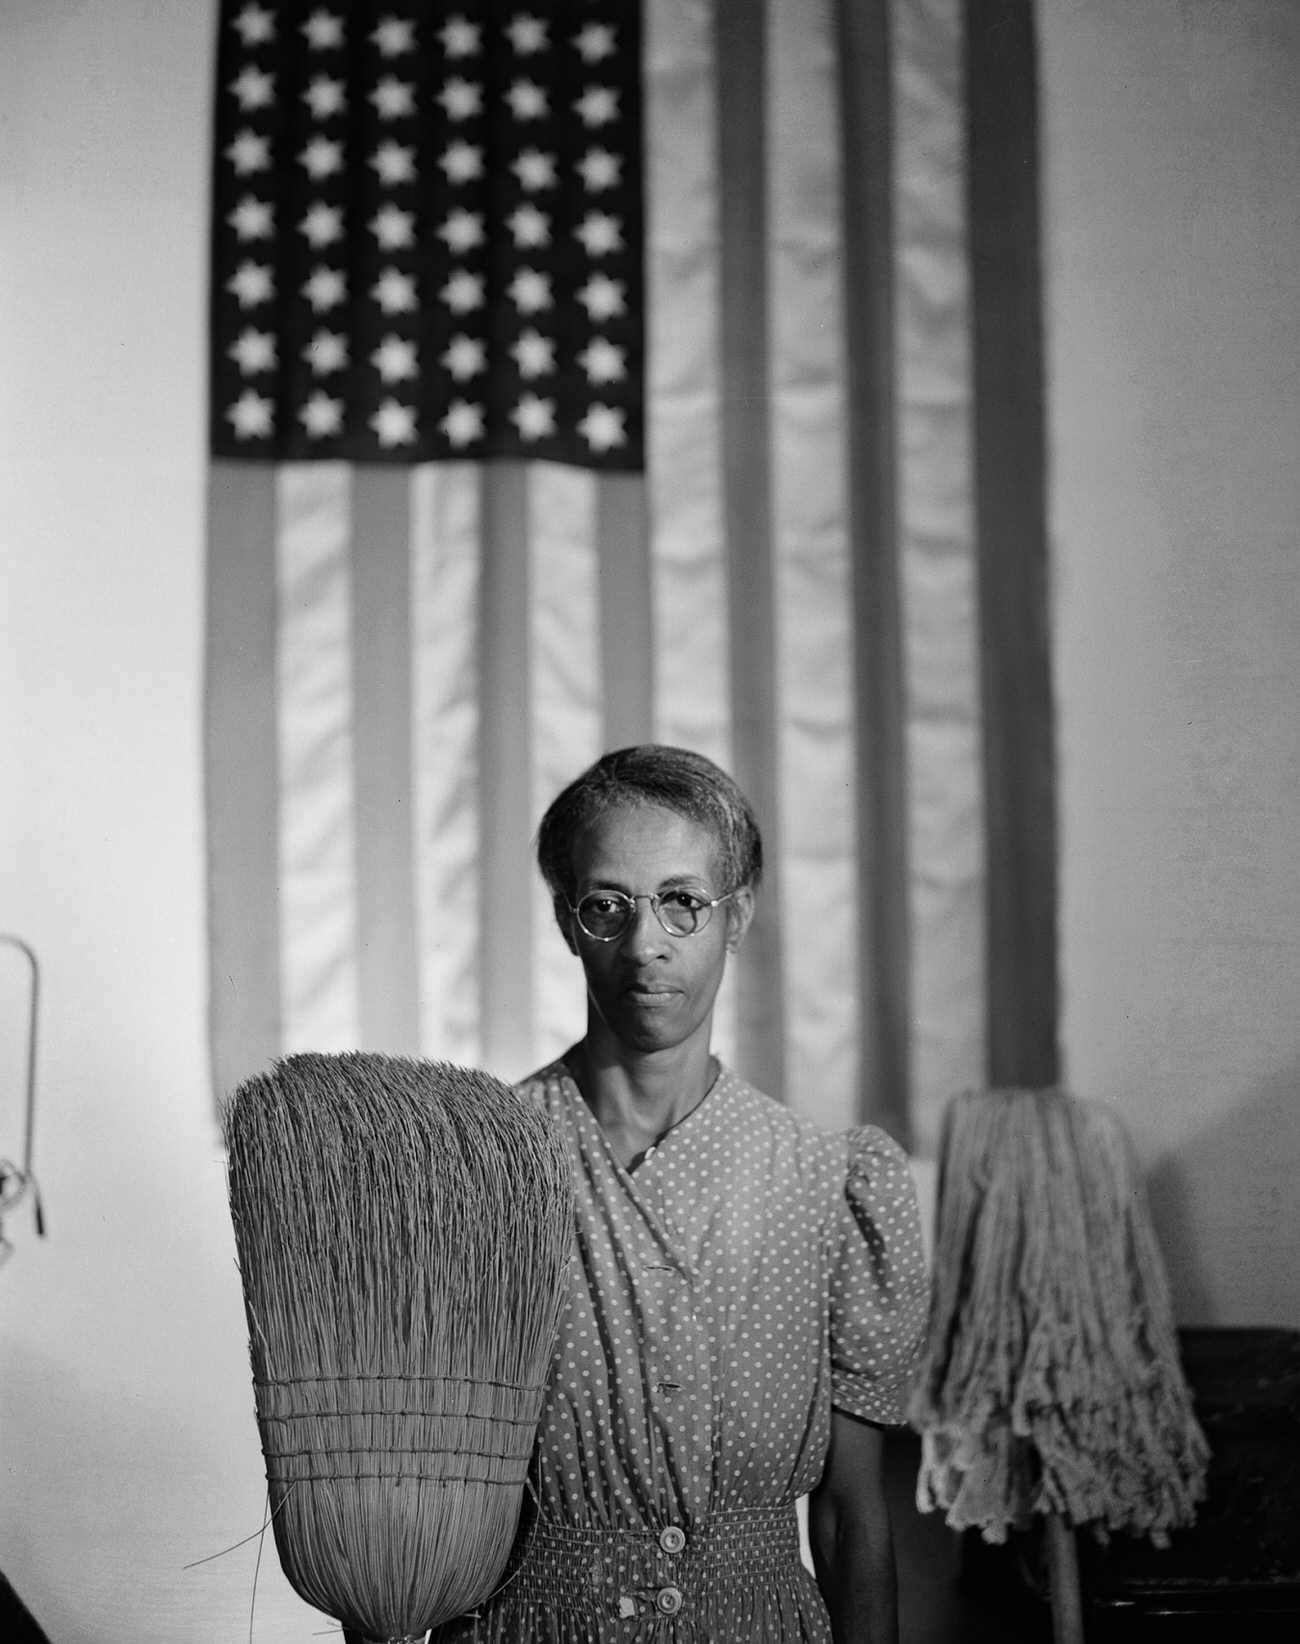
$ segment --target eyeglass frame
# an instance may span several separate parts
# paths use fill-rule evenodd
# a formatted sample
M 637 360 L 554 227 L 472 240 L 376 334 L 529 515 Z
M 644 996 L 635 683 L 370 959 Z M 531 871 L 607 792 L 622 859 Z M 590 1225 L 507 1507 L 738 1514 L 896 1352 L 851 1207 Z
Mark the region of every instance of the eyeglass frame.
M 693 929 L 686 931 L 674 931 L 665 921 L 659 905 L 662 898 L 695 888 L 684 884 L 677 884 L 655 893 L 628 893 L 616 890 L 590 891 L 576 903 L 566 902 L 569 911 L 584 936 L 593 942 L 608 943 L 621 939 L 635 925 L 636 905 L 641 900 L 649 901 L 656 920 L 665 933 L 677 939 L 685 939 L 701 933 L 709 924 L 714 908 L 736 896 L 742 887 L 738 886 L 714 899 L 701 898 L 701 907 L 696 912 L 697 922 Z M 583 923 L 580 912 L 581 902 L 597 896 L 603 896 L 630 904 L 628 920 L 620 930 L 608 936 L 596 935 Z M 699 920 L 699 912 L 708 909 L 703 920 Z

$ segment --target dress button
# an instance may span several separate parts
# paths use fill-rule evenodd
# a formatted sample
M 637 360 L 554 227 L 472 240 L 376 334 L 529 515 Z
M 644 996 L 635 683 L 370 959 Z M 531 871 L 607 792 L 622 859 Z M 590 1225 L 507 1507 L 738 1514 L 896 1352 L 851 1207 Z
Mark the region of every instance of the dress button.
M 661 1589 L 657 1592 L 655 1603 L 662 1614 L 673 1615 L 679 1612 L 683 1603 L 683 1595 L 679 1589 L 669 1586 Z
M 682 1551 L 686 1542 L 685 1534 L 679 1526 L 671 1525 L 666 1527 L 661 1531 L 659 1539 L 661 1548 L 667 1553 L 676 1554 Z

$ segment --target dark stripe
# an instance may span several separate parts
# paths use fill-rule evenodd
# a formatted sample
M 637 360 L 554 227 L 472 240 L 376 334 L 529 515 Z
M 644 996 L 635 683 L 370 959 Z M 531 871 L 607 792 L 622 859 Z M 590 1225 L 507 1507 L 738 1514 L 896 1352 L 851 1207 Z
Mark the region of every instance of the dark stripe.
M 516 1078 L 529 1071 L 533 1006 L 531 905 L 532 875 L 530 842 L 533 829 L 531 783 L 528 496 L 526 465 L 502 459 L 482 465 L 481 535 L 482 539 L 479 762 L 480 766 L 481 914 L 480 1010 L 484 1066 L 503 1077 Z
M 281 1015 L 278 890 L 279 786 L 276 660 L 277 585 L 274 472 L 269 465 L 214 461 L 210 471 L 206 585 L 205 730 L 204 746 L 209 944 L 209 1033 L 214 1088 L 219 1100 L 250 1074 L 264 1069 L 281 1050 Z
M 889 0 L 834 0 L 839 79 L 848 429 L 848 505 L 853 577 L 858 843 L 861 1118 L 884 1126 L 902 1142 L 908 1139 L 910 1022 L 910 942 L 904 680 L 898 532 L 893 187 L 894 139 Z
M 610 475 L 597 478 L 596 536 L 598 545 L 603 737 L 605 749 L 651 741 L 653 720 L 653 618 L 645 483 L 642 475 Z
M 360 465 L 353 470 L 351 498 L 355 843 L 357 869 L 358 984 L 361 1048 L 415 1054 L 420 1046 L 411 760 L 410 507 L 408 470 Z
M 766 889 L 737 964 L 738 1058 L 741 1073 L 775 1097 L 784 1095 L 783 987 L 778 922 L 780 898 L 773 545 L 771 516 L 767 288 L 765 5 L 755 0 L 716 0 L 714 41 L 717 82 L 717 140 L 720 214 L 721 404 L 724 522 L 728 576 L 730 673 L 734 775 L 753 803 L 765 837 Z
M 1048 1086 L 1059 1077 L 1055 780 L 1048 593 L 1045 414 L 1035 37 L 1033 0 L 1004 0 L 997 6 L 966 0 L 968 183 L 972 286 L 976 513 L 978 542 L 987 862 L 988 1077 L 993 1085 Z

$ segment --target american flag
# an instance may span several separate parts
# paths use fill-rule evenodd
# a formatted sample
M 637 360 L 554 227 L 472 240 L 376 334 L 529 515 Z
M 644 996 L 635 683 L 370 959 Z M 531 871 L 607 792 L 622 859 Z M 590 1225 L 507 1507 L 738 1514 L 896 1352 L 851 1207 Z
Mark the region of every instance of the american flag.
M 239 5 L 228 10 L 219 46 L 214 193 L 212 451 L 221 457 L 409 463 L 460 457 L 530 457 L 615 469 L 642 468 L 642 234 L 638 15 L 634 7 L 594 3 L 532 11 L 480 2 L 456 7 Z
M 732 770 L 757 804 L 771 867 L 762 911 L 719 1004 L 719 1048 L 748 1078 L 827 1122 L 875 1119 L 927 1146 L 949 1093 L 990 1077 L 1046 1083 L 1054 1054 L 1053 902 L 1044 557 L 1035 464 L 1042 440 L 1020 316 L 1033 316 L 1032 7 L 1007 0 L 992 31 L 970 0 L 374 0 L 233 0 L 220 8 L 214 139 L 207 759 L 213 1063 L 219 1090 L 287 1050 L 362 1047 L 436 1055 L 520 1076 L 582 1031 L 583 991 L 528 856 L 533 829 L 548 799 L 602 749 L 649 738 L 698 748 Z M 998 1050 L 1002 1023 L 1038 1035 L 1038 1051 Z

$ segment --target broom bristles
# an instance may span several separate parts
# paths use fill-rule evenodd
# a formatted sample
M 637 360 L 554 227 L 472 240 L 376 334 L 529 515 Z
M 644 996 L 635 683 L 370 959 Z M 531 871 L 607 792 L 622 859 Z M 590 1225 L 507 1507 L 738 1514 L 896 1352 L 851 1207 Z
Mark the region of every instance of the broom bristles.
M 224 1113 L 231 1206 L 250 1333 L 250 1356 L 278 1550 L 288 1579 L 307 1601 L 373 1640 L 411 1638 L 476 1605 L 492 1590 L 506 1562 L 516 1528 L 564 1291 L 572 1228 L 572 1189 L 561 1142 L 546 1116 L 499 1081 L 477 1070 L 370 1053 L 293 1056 L 239 1087 Z

